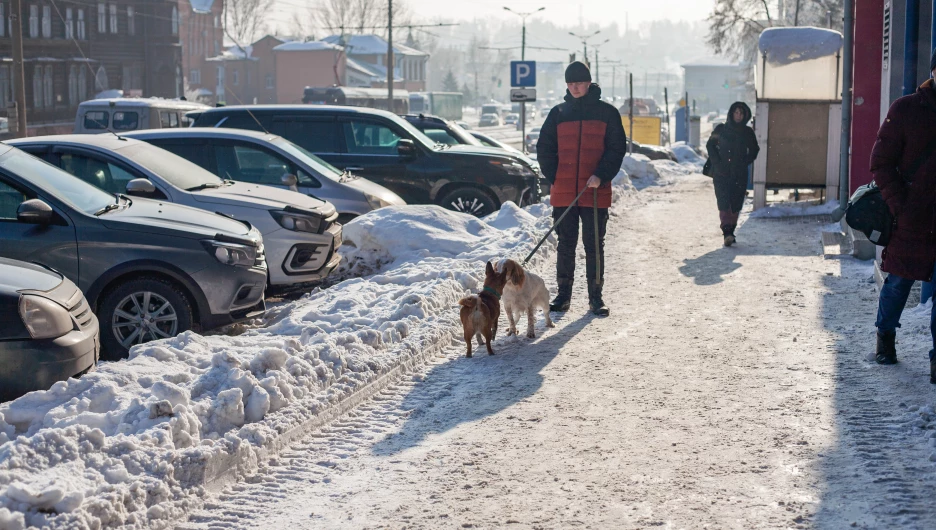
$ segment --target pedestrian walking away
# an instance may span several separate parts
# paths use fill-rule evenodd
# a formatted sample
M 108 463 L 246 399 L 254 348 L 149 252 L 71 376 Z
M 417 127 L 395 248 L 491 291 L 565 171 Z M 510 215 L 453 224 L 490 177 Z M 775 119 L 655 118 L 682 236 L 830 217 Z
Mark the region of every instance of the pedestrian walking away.
M 725 246 L 730 246 L 736 242 L 735 232 L 739 215 L 746 195 L 749 165 L 754 162 L 759 152 L 759 147 L 753 129 L 747 125 L 752 116 L 750 108 L 744 102 L 734 102 L 729 109 L 727 123 L 716 126 L 706 145 L 713 169 L 713 181 Z
M 891 106 L 880 128 L 871 156 L 871 172 L 896 222 L 889 242 L 883 251 L 882 270 L 889 273 L 880 292 L 876 323 L 877 331 L 876 362 L 885 365 L 897 363 L 896 332 L 910 291 L 915 281 L 932 281 L 936 264 L 936 157 L 933 153 L 936 142 L 936 86 L 933 79 L 928 79 L 912 94 L 897 99 Z M 936 320 L 931 313 L 931 331 L 934 348 L 929 350 L 930 366 L 930 382 L 936 385 Z M 936 49 L 931 58 L 931 72 L 936 73 Z
M 551 109 L 542 127 L 537 145 L 538 160 L 543 174 L 551 184 L 550 200 L 553 207 L 553 218 L 558 221 L 556 231 L 558 240 L 557 263 L 557 295 L 549 307 L 553 311 L 568 311 L 571 303 L 580 221 L 586 257 L 586 272 L 590 311 L 599 316 L 607 316 L 609 311 L 602 298 L 604 251 L 604 240 L 612 196 L 611 182 L 620 170 L 627 148 L 627 141 L 620 113 L 614 106 L 601 101 L 601 87 L 591 82 L 589 67 L 577 61 L 569 64 L 564 74 L 568 89 L 564 102 Z M 592 188 L 583 194 L 584 188 Z

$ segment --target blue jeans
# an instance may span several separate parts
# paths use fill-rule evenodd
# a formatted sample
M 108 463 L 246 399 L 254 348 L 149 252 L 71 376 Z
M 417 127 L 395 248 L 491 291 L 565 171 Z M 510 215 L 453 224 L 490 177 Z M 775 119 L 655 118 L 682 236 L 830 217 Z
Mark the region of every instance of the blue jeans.
M 880 292 L 877 319 L 875 325 L 880 332 L 892 332 L 901 327 L 900 318 L 905 306 L 907 299 L 915 281 L 902 278 L 894 274 L 889 273 Z M 936 310 L 931 315 L 930 326 L 935 350 L 930 350 L 930 357 L 932 361 L 936 347 Z M 936 266 L 933 273 L 936 274 Z M 924 286 L 930 282 L 924 282 Z M 932 296 L 932 290 L 929 295 Z

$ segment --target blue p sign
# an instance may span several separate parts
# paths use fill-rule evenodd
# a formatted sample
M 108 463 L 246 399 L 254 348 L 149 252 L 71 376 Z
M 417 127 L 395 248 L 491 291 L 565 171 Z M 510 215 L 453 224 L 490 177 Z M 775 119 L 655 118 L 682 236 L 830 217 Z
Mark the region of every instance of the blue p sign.
M 536 61 L 511 61 L 510 65 L 511 71 L 511 87 L 536 87 Z

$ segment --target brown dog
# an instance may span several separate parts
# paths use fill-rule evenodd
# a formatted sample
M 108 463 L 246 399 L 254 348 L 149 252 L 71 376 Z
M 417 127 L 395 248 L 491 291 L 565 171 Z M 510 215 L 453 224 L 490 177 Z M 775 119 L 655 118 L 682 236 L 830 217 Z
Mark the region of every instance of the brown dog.
M 479 347 L 485 343 L 490 356 L 494 354 L 490 343 L 495 340 L 500 312 L 500 299 L 507 280 L 506 272 L 497 273 L 489 261 L 486 265 L 484 286 L 481 293 L 463 298 L 459 303 L 462 306 L 460 310 L 460 317 L 464 330 L 464 335 L 467 346 L 467 357 L 472 357 L 472 337 L 476 335 Z

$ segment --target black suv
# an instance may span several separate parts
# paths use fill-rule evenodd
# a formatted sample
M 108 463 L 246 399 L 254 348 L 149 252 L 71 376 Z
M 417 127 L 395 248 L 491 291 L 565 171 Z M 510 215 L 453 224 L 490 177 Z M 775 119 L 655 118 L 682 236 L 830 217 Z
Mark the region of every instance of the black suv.
M 370 108 L 309 105 L 297 106 L 272 105 L 268 106 L 237 106 L 209 109 L 198 115 L 194 127 L 218 127 L 261 130 L 280 135 L 342 169 L 356 174 L 389 188 L 410 204 L 437 204 L 453 210 L 484 216 L 500 208 L 503 202 L 512 201 L 521 206 L 540 201 L 538 172 L 522 159 L 502 150 L 480 146 L 462 145 L 450 146 L 433 141 L 405 120 L 394 114 Z

